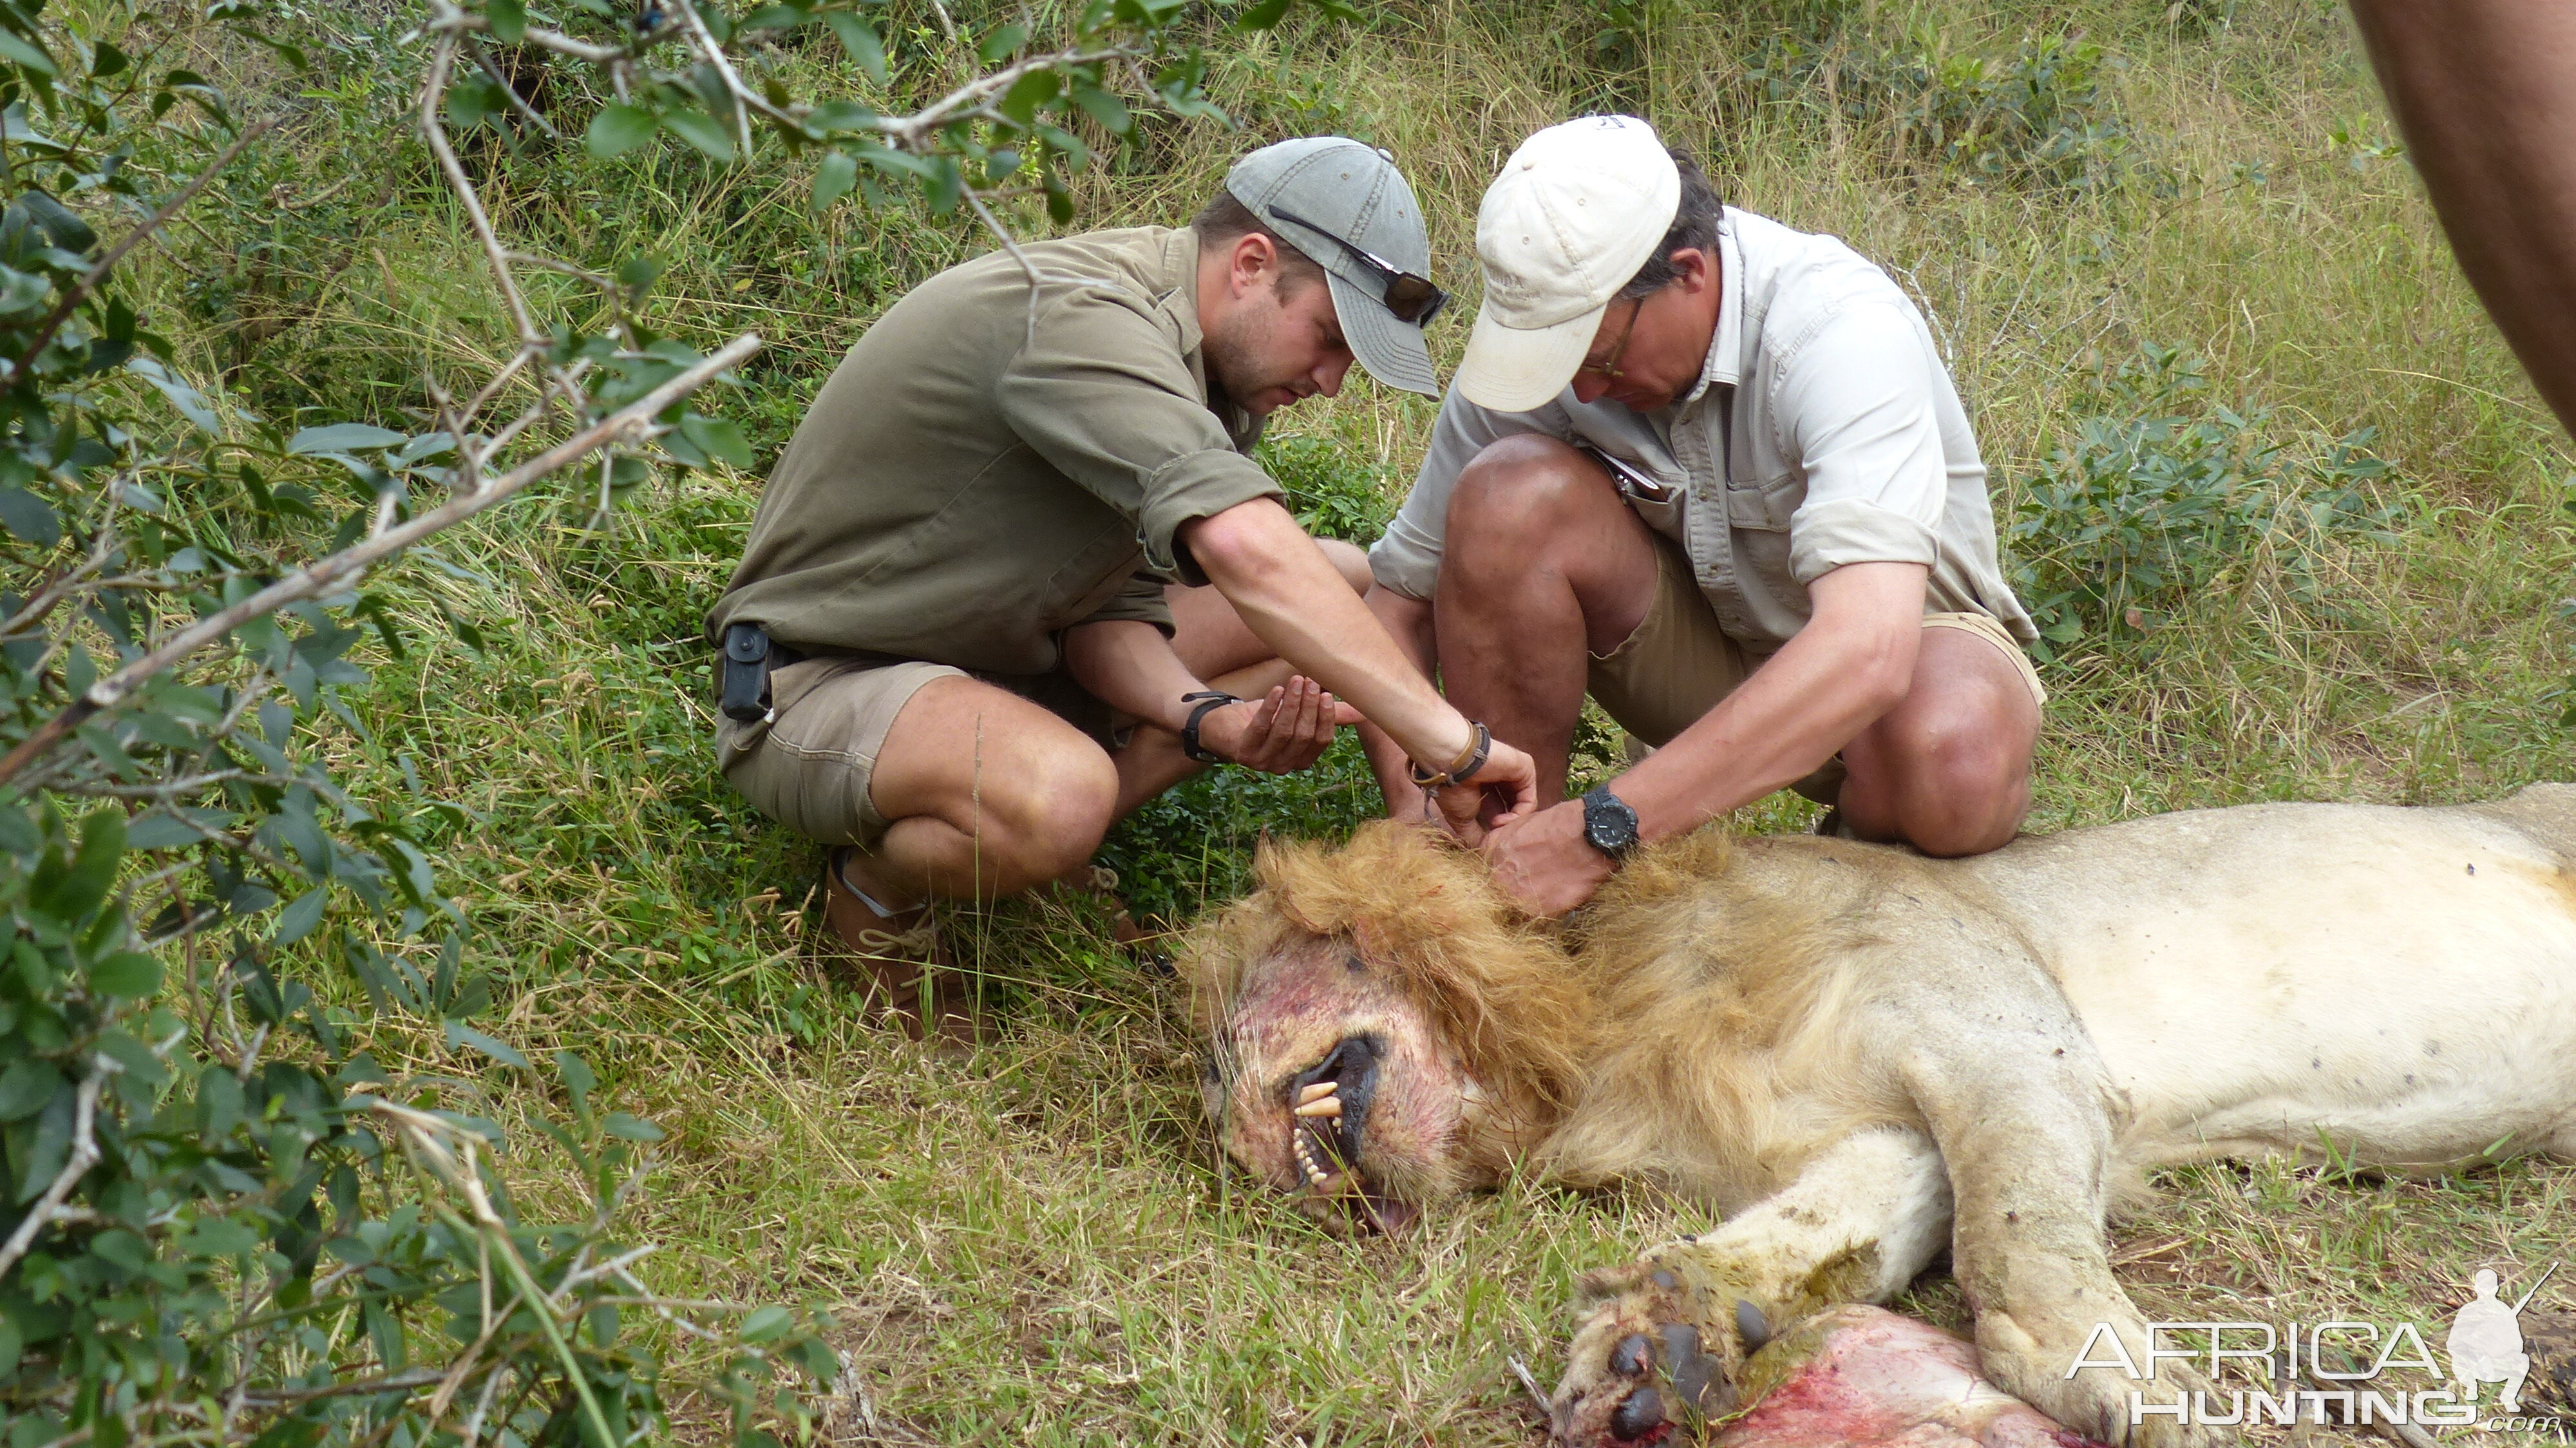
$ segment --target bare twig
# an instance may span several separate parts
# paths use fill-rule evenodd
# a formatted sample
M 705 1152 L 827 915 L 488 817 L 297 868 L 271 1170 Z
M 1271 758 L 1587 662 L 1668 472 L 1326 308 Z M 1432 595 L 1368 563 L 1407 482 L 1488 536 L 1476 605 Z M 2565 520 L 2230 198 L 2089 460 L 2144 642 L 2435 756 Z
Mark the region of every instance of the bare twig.
M 751 104 L 793 124 L 793 119 L 769 104 L 765 97 L 758 97 L 745 86 L 722 46 L 707 27 L 692 0 L 671 0 L 695 43 L 694 47 L 704 61 L 715 70 L 735 99 L 734 118 L 743 157 L 748 161 L 752 148 L 752 138 L 748 122 L 748 109 Z
M 548 138 L 561 139 L 560 132 L 521 97 L 509 78 L 504 76 L 483 47 L 469 37 L 467 46 L 473 60 L 491 81 L 500 88 L 514 112 L 543 132 Z
M 275 122 L 262 120 L 242 132 L 219 156 L 175 195 L 110 249 L 62 298 L 39 326 L 32 344 L 13 366 L 12 377 L 24 376 L 77 306 L 88 298 L 113 268 L 131 249 L 168 222 L 170 218 L 201 192 L 247 145 L 270 129 Z
M 478 194 L 451 147 L 439 117 L 439 107 L 451 74 L 459 40 L 452 32 L 440 39 L 423 85 L 418 124 L 487 255 L 523 345 L 542 348 L 547 338 L 537 327 L 518 288 L 510 274 L 507 254 L 494 230 Z
M 55 1179 L 0 1248 L 0 1279 L 30 1249 L 39 1230 L 62 1216 L 62 1204 L 80 1180 L 101 1159 L 94 1132 L 97 1101 L 109 1070 L 103 1057 L 95 1062 L 77 1089 L 73 1138 L 70 1156 Z
M 0 759 L 0 784 L 15 779 L 27 766 L 100 710 L 117 706 L 147 679 L 243 624 L 294 602 L 328 595 L 352 582 L 372 564 L 448 527 L 480 513 L 601 446 L 650 434 L 652 418 L 757 351 L 763 343 L 748 333 L 662 383 L 647 394 L 508 472 L 483 482 L 476 490 L 315 562 L 231 606 L 204 617 L 99 681 Z

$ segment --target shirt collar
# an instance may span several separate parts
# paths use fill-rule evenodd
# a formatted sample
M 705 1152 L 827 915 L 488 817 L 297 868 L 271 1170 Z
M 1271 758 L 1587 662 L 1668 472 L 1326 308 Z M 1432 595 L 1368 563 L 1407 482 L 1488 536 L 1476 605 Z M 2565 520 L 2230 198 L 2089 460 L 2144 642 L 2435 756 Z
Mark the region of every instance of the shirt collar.
M 1718 264 L 1721 303 L 1713 335 L 1696 386 L 1680 401 L 1697 402 L 1715 383 L 1732 387 L 1740 382 L 1743 329 L 1743 267 L 1739 241 L 1730 217 L 1722 217 L 1719 233 Z

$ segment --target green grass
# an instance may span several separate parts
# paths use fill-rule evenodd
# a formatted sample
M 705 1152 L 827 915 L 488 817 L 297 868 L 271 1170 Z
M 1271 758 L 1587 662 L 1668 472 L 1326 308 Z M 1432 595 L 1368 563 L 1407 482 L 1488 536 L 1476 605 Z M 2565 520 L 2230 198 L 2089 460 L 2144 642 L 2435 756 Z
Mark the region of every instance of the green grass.
M 858 1020 L 846 981 L 805 958 L 815 852 L 759 819 L 712 773 L 706 659 L 694 631 L 735 560 L 759 481 L 723 473 L 650 484 L 605 536 L 580 532 L 583 504 L 522 508 L 441 547 L 471 578 L 413 564 L 392 585 L 417 627 L 361 707 L 371 737 L 336 740 L 361 794 L 398 813 L 441 798 L 473 812 L 438 837 L 502 1004 L 485 1026 L 527 1050 L 573 1047 L 600 1068 L 616 1101 L 671 1131 L 643 1208 L 658 1285 L 679 1295 L 806 1299 L 827 1307 L 864 1390 L 839 1419 L 843 1442 L 1522 1443 L 1509 1356 L 1553 1381 L 1573 1276 L 1702 1220 L 1645 1192 L 1597 1199 L 1517 1186 L 1440 1215 L 1403 1242 L 1330 1240 L 1254 1198 L 1212 1158 L 1170 980 L 1112 948 L 1098 901 L 1059 898 L 954 917 L 1001 1007 L 1002 1040 L 968 1060 L 935 1059 Z M 1185 217 L 1241 147 L 1327 125 L 1393 148 L 1425 199 L 1446 281 L 1473 293 L 1467 248 L 1481 184 L 1521 135 L 1587 104 L 1639 106 L 1713 159 L 1731 199 L 1884 260 L 1937 318 L 2009 516 L 2120 364 L 2149 343 L 2203 356 L 2213 398 L 2269 410 L 2262 436 L 2297 457 L 2366 427 L 2395 471 L 2372 485 L 2395 537 L 2233 551 L 2147 630 L 2087 639 L 2052 661 L 2033 828 L 2054 829 L 2185 807 L 2285 797 L 2443 803 L 2576 776 L 2576 737 L 2557 725 L 2570 645 L 2557 605 L 2576 570 L 2566 448 L 2460 280 L 2406 163 L 2373 152 L 2390 131 L 2339 8 L 2317 0 L 1808 4 L 1651 7 L 1653 24 L 1605 48 L 1600 7 L 1409 0 L 1355 30 L 1288 27 L 1224 58 L 1216 87 L 1248 134 L 1155 126 L 1148 149 L 1083 181 L 1086 225 Z M 501 346 L 491 304 L 416 149 L 391 173 L 342 177 L 352 126 L 401 77 L 351 66 L 341 101 L 299 100 L 294 147 L 234 191 L 320 199 L 279 219 L 296 241 L 269 271 L 185 238 L 161 281 L 182 347 L 274 416 L 320 398 L 392 411 L 421 403 L 421 368 L 462 369 Z M 505 232 L 594 261 L 645 248 L 674 263 L 654 323 L 699 345 L 754 327 L 773 344 L 727 407 L 770 457 L 839 353 L 904 286 L 981 247 L 965 226 L 915 215 L 806 217 L 804 163 L 772 155 L 721 176 L 670 150 L 612 164 L 540 151 L 488 193 Z M 2153 1317 L 2447 1314 L 2480 1264 L 2522 1283 L 2576 1250 L 2569 1168 L 2517 1161 L 2456 1182 L 2354 1183 L 2272 1165 L 2183 1171 L 2118 1234 L 2127 1282 Z M 2093 189 L 1995 178 L 1900 136 L 1903 100 L 1796 85 L 1760 104 L 1746 67 L 1778 36 L 1805 36 L 1867 77 L 1919 56 L 2017 58 L 2032 38 L 2080 37 L 2104 48 L 2082 115 L 2121 127 L 2126 183 Z M 1365 777 L 1347 753 L 1286 784 L 1223 775 L 1157 806 L 1109 847 L 1141 909 L 1183 917 L 1235 889 L 1258 829 L 1338 830 L 1368 808 Z M 1345 396 L 1279 418 L 1318 474 L 1401 490 L 1434 409 L 1355 378 Z M 476 1066 L 391 1021 L 377 1027 L 388 1063 L 471 1076 Z M 1777 802 L 1747 813 L 1751 828 L 1796 827 L 1807 811 Z M 1915 1305 L 1956 1321 L 1956 1289 L 1931 1279 Z M 489 648 L 467 651 L 431 605 L 472 620 Z M 1462 323 L 1434 333 L 1444 371 L 1466 336 Z M 536 1158 L 524 1197 L 559 1189 Z

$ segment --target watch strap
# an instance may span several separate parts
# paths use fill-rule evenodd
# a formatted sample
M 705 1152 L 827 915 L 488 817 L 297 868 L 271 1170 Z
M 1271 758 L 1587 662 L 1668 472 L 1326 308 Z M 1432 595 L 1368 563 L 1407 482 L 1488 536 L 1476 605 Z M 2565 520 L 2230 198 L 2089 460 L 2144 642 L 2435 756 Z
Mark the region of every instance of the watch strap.
M 1201 743 L 1200 728 L 1205 717 L 1214 710 L 1241 701 L 1240 697 L 1222 691 L 1208 690 L 1189 693 L 1182 696 L 1182 702 L 1196 704 L 1187 717 L 1180 735 L 1185 755 L 1194 762 L 1215 764 L 1227 762 L 1224 757 L 1204 750 Z

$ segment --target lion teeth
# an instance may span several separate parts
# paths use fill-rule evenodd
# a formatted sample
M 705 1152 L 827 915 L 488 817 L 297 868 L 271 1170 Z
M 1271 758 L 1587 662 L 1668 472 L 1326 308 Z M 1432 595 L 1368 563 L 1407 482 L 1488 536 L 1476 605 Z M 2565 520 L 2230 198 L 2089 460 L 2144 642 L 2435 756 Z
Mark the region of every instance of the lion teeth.
M 1301 1088 L 1298 1098 L 1298 1105 L 1303 1106 L 1335 1093 L 1338 1089 L 1338 1081 L 1319 1081 Z
M 1293 1114 L 1300 1118 L 1331 1117 L 1338 1118 L 1344 1113 L 1340 1098 L 1328 1096 L 1314 1100 L 1294 1108 Z

